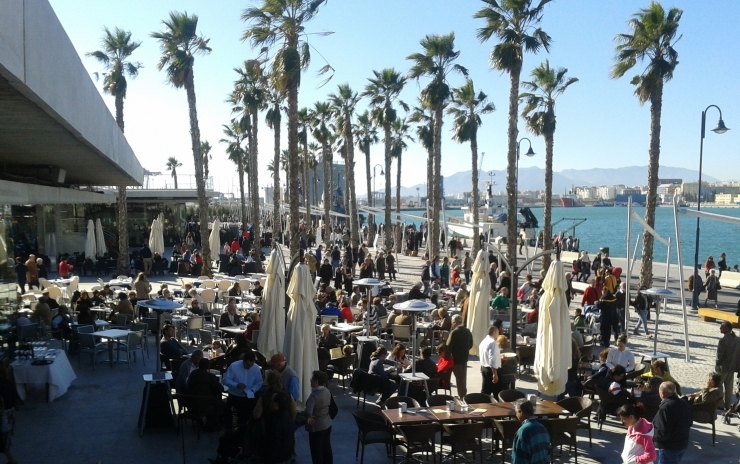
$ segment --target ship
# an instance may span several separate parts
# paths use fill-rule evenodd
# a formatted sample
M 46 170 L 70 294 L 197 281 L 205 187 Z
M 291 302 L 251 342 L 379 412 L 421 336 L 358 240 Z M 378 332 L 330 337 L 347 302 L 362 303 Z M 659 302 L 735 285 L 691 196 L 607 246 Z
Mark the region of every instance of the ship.
M 583 206 L 578 200 L 575 196 L 567 195 L 565 195 L 560 197 L 560 206 L 563 207 L 579 207 Z

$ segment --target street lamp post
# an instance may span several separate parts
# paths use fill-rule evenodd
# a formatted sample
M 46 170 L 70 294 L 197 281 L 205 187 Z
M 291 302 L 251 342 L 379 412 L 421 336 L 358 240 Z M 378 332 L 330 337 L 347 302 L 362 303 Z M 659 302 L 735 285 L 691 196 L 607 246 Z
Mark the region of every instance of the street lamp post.
M 510 334 L 512 342 L 512 346 L 515 346 L 516 340 L 517 303 L 516 293 L 518 285 L 518 274 L 516 270 L 518 263 L 517 251 L 515 246 L 514 256 L 509 257 L 510 266 L 513 267 L 509 270 L 511 275 L 510 279 L 511 283 L 510 292 Z M 525 140 L 529 143 L 529 147 L 525 155 L 529 157 L 536 155 L 532 148 L 531 142 L 528 138 L 524 137 L 517 142 L 516 149 L 516 163 L 515 196 L 515 210 L 511 218 L 511 212 L 508 212 L 509 216 L 508 220 L 514 220 L 516 225 L 518 219 L 518 171 L 520 155 L 520 150 L 521 142 Z
M 373 168 L 373 192 L 372 207 L 375 207 L 376 185 L 375 187 L 376 170 L 379 166 L 381 168 L 380 172 L 380 176 L 385 174 L 384 172 L 381 164 L 376 164 Z
M 726 127 L 722 117 L 722 113 L 720 108 L 715 105 L 710 105 L 702 112 L 701 119 L 700 146 L 698 186 L 697 193 L 697 212 L 701 209 L 702 170 L 703 156 L 703 141 L 705 137 L 706 117 L 706 112 L 711 108 L 716 108 L 719 113 L 719 120 L 716 128 L 711 130 L 718 134 L 722 134 L 730 130 Z M 695 242 L 694 265 L 692 281 L 693 286 L 692 297 L 692 309 L 697 311 L 699 302 L 699 296 L 701 289 L 697 284 L 699 276 L 699 252 L 700 230 L 700 217 L 697 215 L 696 224 Z

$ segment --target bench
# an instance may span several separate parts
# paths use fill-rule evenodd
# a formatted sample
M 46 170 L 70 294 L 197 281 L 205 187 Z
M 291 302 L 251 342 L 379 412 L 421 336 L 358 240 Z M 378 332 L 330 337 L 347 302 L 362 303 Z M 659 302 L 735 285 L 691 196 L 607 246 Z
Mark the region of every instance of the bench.
M 698 312 L 700 319 L 706 322 L 715 322 L 717 319 L 725 321 L 730 322 L 734 328 L 740 328 L 740 316 L 737 315 L 731 312 L 710 308 L 699 308 Z
M 720 284 L 722 288 L 729 289 L 740 289 L 740 272 L 727 271 L 723 271 L 720 277 Z

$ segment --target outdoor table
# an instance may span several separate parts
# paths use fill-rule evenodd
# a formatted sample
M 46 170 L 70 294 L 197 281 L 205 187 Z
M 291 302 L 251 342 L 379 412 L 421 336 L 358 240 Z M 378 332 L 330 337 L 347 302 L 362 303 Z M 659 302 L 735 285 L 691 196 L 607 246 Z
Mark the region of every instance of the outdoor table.
M 26 385 L 31 384 L 42 384 L 46 386 L 46 396 L 48 402 L 52 402 L 57 398 L 65 394 L 72 382 L 76 379 L 76 375 L 71 366 L 64 350 L 58 349 L 46 351 L 50 361 L 53 355 L 53 362 L 49 364 L 35 365 L 31 364 L 32 360 L 17 360 L 12 363 L 13 371 L 15 378 L 17 392 L 20 399 L 25 401 L 26 397 Z
M 371 355 L 377 347 L 377 344 L 380 339 L 376 336 L 357 336 L 358 347 L 357 350 L 359 363 L 358 368 L 368 370 L 369 368 Z
M 109 286 L 114 287 L 112 286 L 121 287 L 126 287 L 130 289 L 132 285 L 133 281 L 133 279 L 129 278 L 125 279 L 111 279 L 108 283 Z
M 343 323 L 331 324 L 329 326 L 331 331 L 338 332 L 342 334 L 345 339 L 350 333 L 358 332 L 362 331 L 364 327 L 359 325 L 349 324 L 351 323 L 341 322 Z
M 129 333 L 133 333 L 129 330 L 117 329 L 109 329 L 107 330 L 98 331 L 93 333 L 94 336 L 102 339 L 105 338 L 109 339 L 108 345 L 109 361 L 112 368 L 114 363 L 113 358 L 113 341 L 117 342 L 122 338 L 127 337 Z M 120 362 L 118 355 L 116 361 L 116 362 Z
M 223 332 L 232 333 L 230 334 L 240 335 L 242 334 L 246 331 L 247 327 L 246 325 L 243 325 L 239 326 L 224 326 L 218 328 Z
M 63 286 L 67 286 L 72 282 L 72 278 L 59 278 L 57 279 L 49 280 L 50 283 L 61 287 Z
M 89 309 L 93 312 L 100 313 L 104 315 L 104 317 L 112 311 L 112 308 L 104 306 L 96 306 Z
M 645 359 L 649 359 L 651 364 L 655 360 L 662 360 L 666 363 L 666 368 L 668 368 L 668 360 L 670 356 L 668 354 L 660 352 L 645 353 L 633 351 L 634 358 L 640 357 L 642 363 L 644 363 Z
M 403 396 L 408 396 L 408 389 L 410 384 L 416 381 L 423 382 L 425 392 L 428 398 L 430 395 L 428 384 L 429 377 L 425 374 L 420 372 L 415 373 L 417 374 L 409 373 L 400 373 L 399 377 L 401 380 L 401 385 L 398 391 L 404 391 Z

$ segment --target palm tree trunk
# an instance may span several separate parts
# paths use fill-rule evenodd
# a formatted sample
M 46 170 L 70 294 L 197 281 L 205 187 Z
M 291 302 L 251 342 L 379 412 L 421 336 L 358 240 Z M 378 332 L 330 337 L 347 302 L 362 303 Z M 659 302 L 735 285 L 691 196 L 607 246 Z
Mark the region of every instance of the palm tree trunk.
M 515 271 L 517 264 L 516 244 L 517 230 L 517 211 L 516 207 L 517 187 L 517 145 L 518 127 L 517 129 L 519 91 L 521 67 L 521 63 L 510 69 L 510 86 L 507 141 L 508 143 L 507 162 L 507 253 L 509 262 L 512 267 L 509 271 L 511 275 L 511 290 L 518 288 L 518 276 Z M 515 294 L 511 294 L 511 305 L 510 314 L 511 320 L 516 320 L 516 301 Z M 516 329 L 516 324 L 512 324 L 510 330 L 511 340 L 515 341 Z
M 359 226 L 354 171 L 355 167 L 354 154 L 354 138 L 351 125 L 351 113 L 345 117 L 345 140 L 347 151 L 347 162 L 349 166 L 348 178 L 349 196 L 349 201 L 350 231 L 351 241 L 357 245 L 361 244 L 359 232 Z
M 253 226 L 252 234 L 253 245 L 252 247 L 255 254 L 255 262 L 259 264 L 261 262 L 259 259 L 261 251 L 261 232 L 260 227 L 261 221 L 259 195 L 259 190 L 258 175 L 259 171 L 258 160 L 258 111 L 256 110 L 251 113 L 252 121 L 252 128 L 253 142 L 250 146 L 252 151 L 251 155 L 252 161 L 252 169 L 251 174 L 254 193 L 252 200 L 253 220 L 252 224 Z
M 401 226 L 400 222 L 401 200 L 401 173 L 402 155 L 400 151 L 399 151 L 397 159 L 397 171 L 396 194 L 396 213 L 397 213 L 394 231 L 395 239 L 395 249 L 397 253 L 401 251 Z
M 300 212 L 299 214 L 298 175 L 299 162 L 298 153 L 298 82 L 291 81 L 288 90 L 288 169 L 289 195 L 289 234 L 290 236 L 289 245 L 291 260 L 298 255 L 299 247 L 299 239 L 298 235 Z
M 241 215 L 242 229 L 245 229 L 247 225 L 247 210 L 245 194 L 244 183 L 244 165 L 242 160 L 240 159 L 237 165 L 238 171 L 239 184 L 240 196 L 240 207 Z
M 648 190 L 646 202 L 645 221 L 652 229 L 655 225 L 655 214 L 657 203 L 657 191 L 659 176 L 660 143 L 661 125 L 662 103 L 662 94 L 663 82 L 659 80 L 656 88 L 650 97 L 651 105 L 650 109 L 651 121 L 651 126 L 648 175 Z M 645 231 L 643 239 L 643 247 L 641 265 L 640 285 L 648 288 L 652 286 L 653 270 L 653 257 L 654 239 L 653 235 Z
M 120 184 L 117 188 L 117 220 L 118 242 L 118 248 L 117 271 L 118 275 L 128 275 L 130 271 L 128 244 L 129 246 L 127 211 L 127 197 L 126 186 Z M 122 95 L 116 95 L 115 99 L 116 117 L 116 121 L 122 133 L 124 132 L 124 125 L 123 112 L 124 100 Z
M 172 176 L 174 181 L 174 189 L 177 190 L 178 188 L 178 183 L 177 176 L 176 172 L 174 167 Z
M 542 242 L 543 251 L 547 251 L 552 249 L 551 236 L 552 238 L 552 193 L 553 171 L 554 138 L 554 134 L 545 134 L 546 153 L 545 166 L 545 180 L 544 213 L 543 244 Z M 543 255 L 542 268 L 548 270 L 552 258 L 550 254 Z
M 375 207 L 373 193 L 371 189 L 370 155 L 370 146 L 369 143 L 363 146 L 362 150 L 365 156 L 366 172 L 367 196 L 367 202 L 369 207 Z M 375 235 L 375 214 L 371 212 L 368 216 L 368 246 L 374 245 Z
M 194 89 L 194 77 L 192 69 L 187 73 L 184 86 L 186 90 L 189 112 L 191 139 L 191 145 L 194 159 L 195 169 L 195 174 L 198 198 L 202 258 L 204 263 L 202 271 L 202 275 L 212 276 L 211 265 L 211 252 L 208 239 L 209 234 L 208 225 L 208 204 L 206 196 L 206 191 L 205 180 L 203 176 L 203 164 L 202 155 L 200 151 L 200 136 L 196 105 L 196 97 Z
M 473 217 L 473 243 L 472 256 L 477 256 L 478 251 L 481 250 L 479 224 L 479 190 L 478 153 L 477 135 L 474 131 L 470 141 L 471 151 L 472 173 L 472 192 L 471 196 Z
M 434 183 L 434 150 L 432 146 L 428 151 L 427 176 L 427 195 L 425 212 L 427 218 L 425 228 L 426 233 L 428 236 L 431 226 L 431 213 L 433 205 L 433 200 L 436 191 Z M 433 133 L 433 126 L 432 131 Z
M 304 157 L 303 160 L 304 196 L 304 206 L 306 210 L 306 226 L 307 234 L 310 235 L 312 227 L 310 196 L 310 186 L 308 180 L 309 163 L 308 142 L 308 136 L 307 134 L 303 142 L 303 153 Z M 308 132 L 307 127 L 305 132 Z
M 391 128 L 390 123 L 384 123 L 385 166 L 385 187 L 384 210 L 384 245 L 386 250 L 390 250 L 392 243 L 391 210 L 391 199 L 392 195 L 391 190 L 391 167 L 392 163 L 391 148 Z
M 280 208 L 281 199 L 280 196 L 280 134 L 281 130 L 279 122 L 274 125 L 274 142 L 273 165 L 274 169 L 273 208 L 273 216 L 272 225 L 273 241 L 277 240 L 280 234 L 282 228 L 282 224 Z M 276 105 L 278 110 L 279 112 L 279 105 Z
M 326 142 L 322 142 L 322 157 L 323 179 L 323 198 L 324 220 L 325 235 L 324 240 L 326 243 L 330 239 L 330 235 L 332 231 L 330 212 L 332 195 L 331 188 L 331 163 L 329 158 L 330 148 Z
M 435 187 L 435 195 L 430 234 L 428 236 L 428 242 L 427 247 L 429 251 L 429 259 L 433 259 L 434 257 L 439 255 L 440 231 L 440 216 L 443 194 L 441 183 L 441 138 L 443 119 L 443 107 L 435 108 L 434 123 L 433 145 L 435 162 L 434 165 L 433 180 Z

